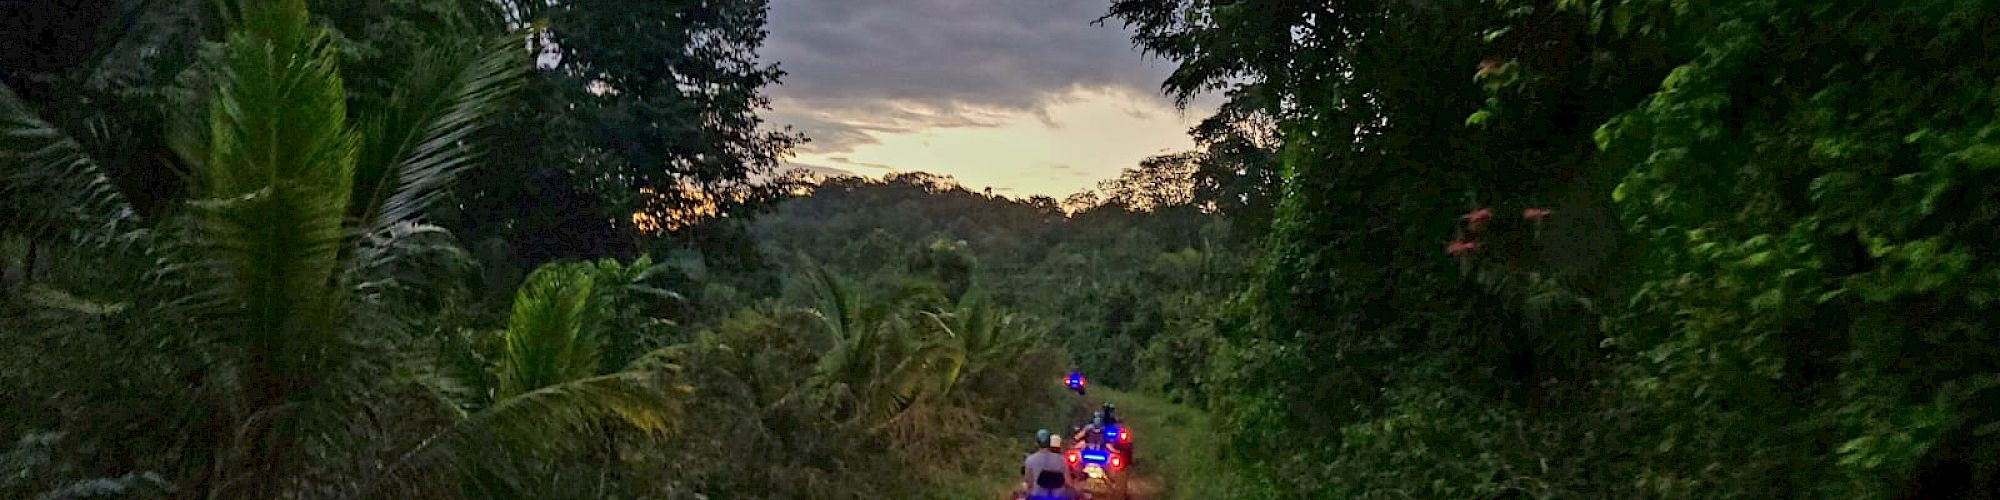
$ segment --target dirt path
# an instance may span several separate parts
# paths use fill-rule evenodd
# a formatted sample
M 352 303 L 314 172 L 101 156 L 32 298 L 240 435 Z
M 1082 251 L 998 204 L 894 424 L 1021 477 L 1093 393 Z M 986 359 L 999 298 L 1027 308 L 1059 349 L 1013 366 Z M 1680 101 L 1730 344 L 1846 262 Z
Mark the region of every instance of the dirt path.
M 1152 500 L 1164 498 L 1164 491 L 1163 484 L 1150 474 L 1136 474 L 1128 486 L 1129 490 L 1127 498 L 1134 500 Z
M 1087 422 L 1095 410 L 1101 406 L 1108 395 L 1117 409 L 1117 414 L 1121 420 L 1121 425 L 1135 436 L 1133 466 L 1126 471 L 1129 475 L 1126 493 L 1123 497 L 1100 495 L 1093 500 L 1154 500 L 1164 498 L 1165 486 L 1157 471 L 1155 457 L 1146 456 L 1144 452 L 1135 451 L 1145 441 L 1136 436 L 1146 436 L 1153 432 L 1144 425 L 1145 418 L 1135 418 L 1128 406 L 1132 396 L 1123 394 L 1109 393 L 1101 389 L 1087 398 L 1080 398 L 1081 412 L 1076 421 Z
M 1144 395 L 1104 391 L 1098 396 L 1114 404 L 1125 425 L 1132 430 L 1135 452 L 1131 490 L 1135 499 L 1157 500 L 1233 498 L 1243 493 L 1241 482 L 1223 455 L 1225 439 L 1213 431 L 1207 415 L 1197 409 Z

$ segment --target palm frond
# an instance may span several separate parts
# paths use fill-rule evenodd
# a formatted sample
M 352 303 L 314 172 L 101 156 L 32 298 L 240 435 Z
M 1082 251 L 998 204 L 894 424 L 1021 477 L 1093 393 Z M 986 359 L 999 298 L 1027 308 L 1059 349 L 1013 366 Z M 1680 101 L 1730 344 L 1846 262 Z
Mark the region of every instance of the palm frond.
M 640 295 L 662 300 L 684 300 L 683 295 L 652 285 L 653 281 L 663 276 L 675 267 L 672 263 L 655 263 L 650 256 L 643 255 L 627 265 L 615 259 L 602 259 L 596 263 L 595 267 L 599 280 L 603 282 L 607 293 L 623 293 Z M 623 302 L 623 296 L 609 297 L 614 302 Z
M 859 316 L 856 306 L 846 286 L 836 277 L 824 269 L 816 268 L 809 272 L 816 286 L 814 290 L 821 299 L 820 315 L 830 333 L 843 342 L 855 335 Z
M 58 231 L 100 242 L 107 242 L 136 228 L 137 216 L 124 196 L 76 141 L 35 114 L 6 86 L 0 84 L 0 208 L 0 229 L 40 234 Z
M 60 290 L 37 284 L 30 286 L 23 294 L 26 303 L 34 306 L 56 310 L 88 317 L 97 317 L 114 315 L 129 309 L 129 303 L 102 303 L 75 296 Z
M 987 352 L 985 341 L 991 330 L 979 330 L 980 325 L 976 323 L 978 315 L 953 315 L 949 317 L 959 322 L 955 325 L 945 319 L 949 316 L 925 311 L 924 316 L 930 319 L 933 327 L 944 334 L 944 338 L 936 340 L 920 354 L 930 364 L 940 382 L 938 397 L 948 397 L 963 375 L 968 364 Z
M 485 127 L 519 87 L 529 66 L 522 50 L 507 43 L 495 42 L 477 45 L 436 47 L 420 54 L 382 110 L 364 118 L 367 133 L 358 157 L 356 180 L 357 192 L 368 194 L 355 205 L 363 220 L 381 227 L 415 219 L 434 203 L 459 173 L 479 159 L 473 137 Z
M 244 306 L 245 332 L 261 339 L 250 343 L 272 351 L 263 353 L 275 362 L 270 368 L 291 376 L 306 377 L 298 356 L 310 356 L 333 341 L 332 320 L 339 306 L 333 283 L 345 234 L 343 221 L 350 198 L 356 139 L 346 124 L 345 95 L 337 66 L 338 54 L 324 30 L 312 25 L 302 0 L 250 2 L 229 13 L 235 21 L 223 51 L 214 98 L 208 103 L 209 144 L 200 174 L 198 213 L 199 244 L 226 275 L 218 285 Z
M 168 498 L 176 489 L 164 478 L 156 473 L 148 471 L 143 473 L 129 473 L 120 477 L 108 477 L 88 479 L 71 482 L 59 488 L 36 495 L 37 500 L 66 500 L 110 497 L 127 498 Z
M 928 395 L 944 397 L 956 383 L 959 372 L 965 361 L 965 352 L 956 345 L 940 342 L 927 342 L 911 352 L 886 374 L 882 382 L 895 397 L 902 400 L 912 400 Z
M 211 281 L 197 285 L 217 296 L 195 321 L 209 328 L 199 332 L 232 349 L 246 383 L 227 401 L 232 410 L 222 417 L 235 430 L 217 449 L 210 495 L 272 497 L 337 487 L 337 481 L 313 476 L 318 464 L 346 457 L 371 435 L 363 419 L 339 418 L 367 405 L 355 389 L 371 387 L 376 371 L 353 369 L 364 361 L 353 337 L 341 335 L 348 293 L 337 284 L 347 234 L 344 222 L 349 201 L 357 136 L 348 126 L 337 50 L 327 32 L 314 24 L 303 0 L 247 0 L 221 8 L 229 30 L 210 65 L 205 133 L 182 136 L 206 138 L 205 144 L 176 150 L 204 155 L 187 163 L 198 166 L 189 231 L 180 234 L 196 256 L 174 264 L 187 273 L 207 276 Z
M 599 424 L 611 420 L 653 436 L 676 432 L 685 399 L 692 394 L 692 387 L 674 382 L 668 372 L 655 370 L 628 370 L 543 387 L 500 400 L 492 406 L 422 441 L 388 466 L 368 492 L 403 497 L 419 496 L 414 492 L 428 492 L 430 496 L 455 496 L 469 492 L 480 498 L 510 497 L 520 489 L 512 480 L 534 471 L 521 469 L 521 462 L 576 451 L 581 444 L 593 442 L 585 436 L 601 431 Z M 438 477 L 460 478 L 460 483 L 438 481 Z M 455 488 L 439 489 L 439 485 L 464 486 L 471 491 Z
M 442 227 L 412 222 L 403 222 L 386 226 L 364 235 L 347 264 L 342 282 L 351 284 L 356 294 L 364 299 L 380 303 L 407 303 L 416 301 L 417 297 L 447 295 L 443 292 L 465 288 L 468 277 L 477 270 L 477 261 L 458 242 L 450 232 Z
M 499 397 L 503 398 L 597 374 L 597 348 L 593 325 L 588 325 L 594 282 L 593 276 L 577 266 L 564 264 L 545 265 L 532 273 L 517 294 L 504 338 L 505 346 L 499 365 Z
M 621 421 L 633 428 L 650 433 L 673 432 L 681 399 L 693 392 L 691 387 L 669 383 L 663 371 L 622 371 L 615 373 L 585 378 L 545 387 L 501 400 L 469 421 L 472 426 L 485 428 L 489 434 L 517 449 L 554 446 L 574 439 L 560 439 L 605 419 Z

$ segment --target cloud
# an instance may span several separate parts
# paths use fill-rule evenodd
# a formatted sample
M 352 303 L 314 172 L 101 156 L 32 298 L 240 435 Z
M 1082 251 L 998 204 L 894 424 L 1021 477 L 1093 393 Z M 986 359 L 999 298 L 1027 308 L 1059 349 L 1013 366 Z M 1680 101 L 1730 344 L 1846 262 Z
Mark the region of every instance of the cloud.
M 894 171 L 897 169 L 893 166 L 884 164 L 855 161 L 843 156 L 837 156 L 826 158 L 829 160 L 843 165 L 889 171 Z
M 801 150 L 834 154 L 879 141 L 881 135 L 944 127 L 991 127 L 1027 115 L 1052 128 L 1062 125 L 1047 111 L 1082 91 L 1109 91 L 1159 99 L 1157 87 L 1172 68 L 1166 63 L 1146 59 L 1132 49 L 1129 33 L 1112 20 L 1099 27 L 1090 24 L 1108 8 L 1106 2 L 1079 0 L 772 0 L 769 37 L 761 53 L 764 60 L 777 62 L 789 73 L 782 85 L 771 89 L 773 122 L 795 125 L 815 139 Z
M 811 164 L 797 163 L 786 163 L 778 167 L 777 172 L 784 172 L 799 169 L 805 170 L 817 174 L 832 177 L 859 176 L 850 170 Z

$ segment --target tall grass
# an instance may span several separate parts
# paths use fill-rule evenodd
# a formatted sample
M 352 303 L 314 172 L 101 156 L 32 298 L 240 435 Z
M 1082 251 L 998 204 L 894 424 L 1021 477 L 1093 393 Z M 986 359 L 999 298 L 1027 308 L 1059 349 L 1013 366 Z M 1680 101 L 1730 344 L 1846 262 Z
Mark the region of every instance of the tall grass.
M 1135 493 L 1141 488 L 1153 489 L 1156 494 L 1141 496 L 1149 500 L 1244 499 L 1278 498 L 1276 491 L 1259 484 L 1227 458 L 1226 439 L 1214 430 L 1208 415 L 1195 409 L 1170 403 L 1150 396 L 1120 392 L 1106 388 L 1092 388 L 1090 392 L 1117 406 L 1120 417 L 1134 434 L 1135 456 L 1133 471 Z

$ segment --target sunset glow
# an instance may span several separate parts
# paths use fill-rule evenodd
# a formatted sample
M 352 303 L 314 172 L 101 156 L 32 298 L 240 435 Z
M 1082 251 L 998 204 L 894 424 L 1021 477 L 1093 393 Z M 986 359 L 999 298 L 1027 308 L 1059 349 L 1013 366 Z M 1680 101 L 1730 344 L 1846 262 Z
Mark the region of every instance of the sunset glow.
M 865 176 L 878 176 L 894 171 L 923 171 L 952 176 L 972 190 L 994 187 L 996 193 L 1017 196 L 1046 195 L 1058 198 L 1089 188 L 1152 155 L 1192 148 L 1185 132 L 1202 110 L 1185 113 L 1152 96 L 1137 96 L 1125 91 L 1076 91 L 1059 103 L 1049 106 L 1046 118 L 1027 112 L 994 113 L 993 126 L 948 126 L 901 132 L 869 132 L 875 143 L 856 146 L 850 151 L 802 151 L 793 163 L 842 170 Z

